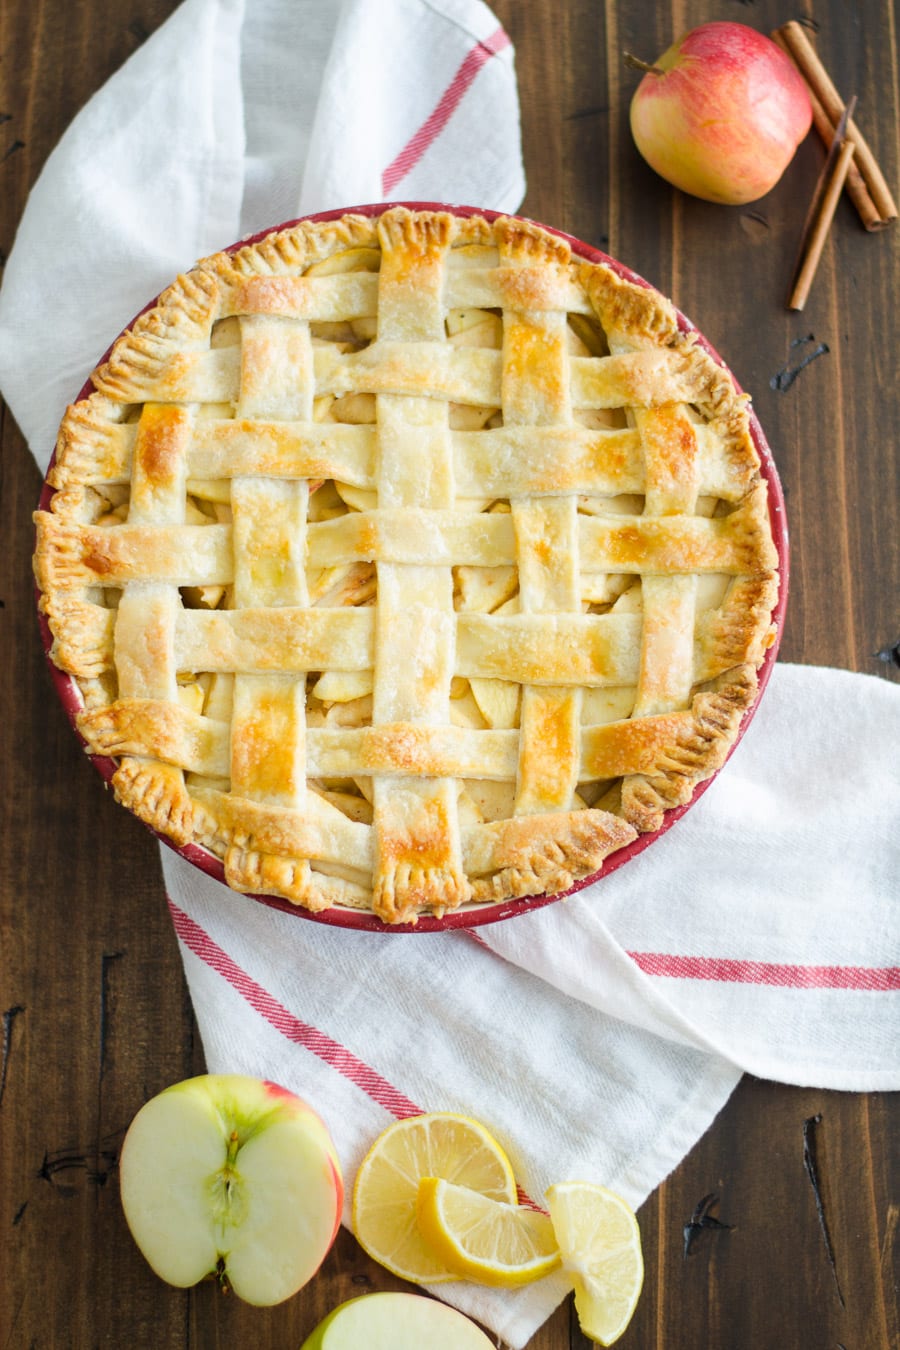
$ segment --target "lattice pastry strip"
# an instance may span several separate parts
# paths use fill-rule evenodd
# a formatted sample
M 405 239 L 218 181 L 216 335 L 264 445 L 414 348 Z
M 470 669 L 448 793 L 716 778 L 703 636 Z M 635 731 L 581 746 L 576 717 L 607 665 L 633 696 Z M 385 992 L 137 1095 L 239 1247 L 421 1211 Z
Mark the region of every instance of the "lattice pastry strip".
M 533 305 L 528 310 L 504 311 L 503 413 L 505 426 L 568 427 L 572 424 L 570 364 L 565 311 Z M 523 686 L 522 695 L 516 802 L 516 813 L 526 814 L 568 809 L 574 798 L 580 762 L 581 689 L 530 684 Z M 512 498 L 512 517 L 516 538 L 520 609 L 524 614 L 545 613 L 556 615 L 580 612 L 579 544 L 575 494 L 533 500 Z M 500 258 L 514 269 L 539 263 L 544 276 L 565 276 L 568 251 L 545 237 L 511 232 L 500 235 Z
M 318 348 L 313 354 L 317 392 L 339 396 L 355 392 L 407 394 L 413 396 L 426 389 L 445 402 L 497 406 L 502 403 L 502 356 L 494 351 L 386 341 L 346 356 Z M 611 356 L 601 359 L 574 357 L 571 362 L 572 406 L 577 410 L 617 409 L 626 406 L 660 406 L 668 401 L 690 402 L 703 394 L 703 383 L 689 360 L 667 358 L 653 350 Z M 229 404 L 239 400 L 241 384 L 241 363 L 235 346 L 192 353 L 177 363 L 171 362 L 139 371 L 135 379 L 101 377 L 100 388 L 114 398 L 178 403 Z
M 520 737 L 517 728 L 489 730 L 451 725 L 411 727 L 408 723 L 385 723 L 379 726 L 338 729 L 308 728 L 306 732 L 306 768 L 313 777 L 338 778 L 381 775 L 401 779 L 452 777 L 509 783 L 516 777 Z M 230 721 L 216 720 L 169 701 L 130 699 L 115 704 L 115 712 L 104 709 L 88 716 L 86 725 L 102 753 L 117 755 L 148 754 L 209 779 L 227 777 L 233 770 Z M 581 728 L 577 774 L 580 781 L 605 780 L 651 771 L 667 746 L 673 753 L 697 733 L 699 722 L 712 716 L 708 705 L 699 719 L 696 709 L 641 719 L 624 719 Z M 469 835 L 478 833 L 480 826 L 469 827 Z M 282 786 L 289 788 L 290 780 L 286 773 Z
M 525 684 L 522 693 L 517 782 L 516 811 L 521 814 L 570 809 L 575 792 L 580 764 L 580 741 L 581 689 L 564 686 Z M 546 613 L 554 617 L 580 609 L 575 497 L 562 497 L 539 503 L 512 503 L 519 548 L 520 605 L 526 613 Z
M 642 628 L 641 666 L 632 716 L 643 717 L 689 706 L 694 679 L 694 639 L 697 581 L 696 574 L 665 576 L 645 574 L 641 582 Z M 683 408 L 675 407 L 655 410 L 637 410 L 634 415 L 641 439 L 645 460 L 645 517 L 694 514 L 698 498 L 697 445 L 692 423 Z
M 373 907 L 389 923 L 465 902 L 563 889 L 682 800 L 721 762 L 756 691 L 756 672 L 770 639 L 777 562 L 745 406 L 727 375 L 681 330 L 668 302 L 602 264 L 573 262 L 566 244 L 528 223 L 398 211 L 295 228 L 205 264 L 177 282 L 118 344 L 95 378 L 98 393 L 71 409 L 60 432 L 51 511 L 39 513 L 36 570 L 59 664 L 77 678 L 86 704 L 79 725 L 93 752 L 117 756 L 116 793 L 154 827 L 214 849 L 236 888 L 272 892 L 314 909 L 339 902 Z
M 382 560 L 377 563 L 379 610 L 377 622 L 372 724 L 428 725 L 448 721 L 454 654 L 453 591 L 450 567 Z M 410 919 L 423 904 L 432 909 L 453 908 L 470 897 L 471 889 L 462 865 L 455 781 L 442 777 L 397 784 L 379 777 L 374 782 L 374 817 L 377 855 L 373 903 L 376 913 L 391 923 Z M 451 509 L 455 496 L 446 405 L 428 398 L 380 394 L 376 397 L 378 449 L 377 501 L 385 508 Z M 444 337 L 443 281 L 444 257 L 451 241 L 447 221 L 404 221 L 382 225 L 385 247 L 379 280 L 378 337 L 383 342 L 441 343 Z
M 640 435 L 635 428 L 592 428 L 570 425 L 554 427 L 500 426 L 477 431 L 450 431 L 454 479 L 460 497 L 486 496 L 505 499 L 569 491 L 578 494 L 644 493 L 645 467 Z M 332 479 L 367 490 L 375 489 L 376 427 L 245 418 L 236 421 L 215 417 L 196 423 L 187 453 L 188 479 L 231 481 L 232 477 L 257 476 L 318 481 Z M 66 442 L 67 456 L 53 474 L 61 488 L 77 479 L 85 485 L 125 484 L 130 481 L 136 424 L 108 422 L 74 411 Z M 722 456 L 720 440 L 702 423 L 692 426 L 697 445 L 698 494 L 737 503 L 749 489 L 746 466 Z
M 179 599 L 177 589 L 167 582 L 132 580 L 123 587 L 115 619 L 114 646 L 120 699 L 134 698 L 173 702 L 177 699 L 177 671 L 174 654 L 174 635 Z M 182 525 L 185 511 L 185 460 L 193 420 L 188 410 L 147 404 L 143 409 L 136 436 L 128 519 L 136 526 Z M 113 779 L 114 789 L 126 804 L 140 811 L 145 801 L 166 801 L 165 817 L 173 837 L 182 844 L 189 840 L 190 805 L 181 768 L 168 764 L 158 767 L 141 755 L 122 758 Z
M 231 584 L 235 578 L 233 528 L 229 524 L 144 526 L 127 523 L 114 530 L 51 518 L 45 530 L 56 549 L 52 564 L 54 580 L 62 586 L 121 585 L 131 580 L 177 581 L 178 585 Z M 721 518 L 578 515 L 575 529 L 583 573 L 615 572 L 669 575 L 693 573 L 746 574 L 759 547 L 759 512 L 765 493 L 755 489 L 736 510 Z M 502 515 L 475 515 L 409 507 L 404 513 L 393 509 L 356 513 L 308 527 L 308 561 L 320 567 L 375 560 L 387 563 L 415 563 L 424 541 L 430 542 L 437 565 L 502 566 L 516 562 L 515 532 L 509 518 Z
M 303 814 L 307 804 L 305 699 L 306 685 L 304 673 L 249 673 L 237 668 L 234 679 L 230 748 L 230 793 L 237 799 Z M 306 521 L 309 491 L 306 480 L 281 481 L 257 476 L 232 478 L 230 496 L 234 561 L 233 598 L 234 610 L 306 607 L 309 598 L 305 570 Z M 314 392 L 312 349 L 308 324 L 251 316 L 240 319 L 241 388 L 235 416 L 311 421 Z M 287 858 L 258 847 L 249 832 L 235 830 L 224 857 L 226 881 L 240 891 L 275 890 L 315 910 L 328 902 L 320 889 L 312 884 L 310 861 L 305 858 Z
M 303 812 L 307 795 L 305 743 L 305 673 L 250 673 L 238 666 L 234 681 L 230 767 L 231 792 L 238 798 Z M 303 551 L 308 493 L 307 484 L 241 478 L 233 481 L 231 496 L 235 558 L 234 602 L 236 615 L 244 608 L 263 610 L 303 605 L 307 598 Z M 286 861 L 259 851 L 238 835 L 225 854 L 226 880 L 237 890 L 265 889 L 277 883 L 279 890 L 315 908 L 319 899 L 311 884 L 308 860 Z M 201 651 L 196 658 L 208 666 Z

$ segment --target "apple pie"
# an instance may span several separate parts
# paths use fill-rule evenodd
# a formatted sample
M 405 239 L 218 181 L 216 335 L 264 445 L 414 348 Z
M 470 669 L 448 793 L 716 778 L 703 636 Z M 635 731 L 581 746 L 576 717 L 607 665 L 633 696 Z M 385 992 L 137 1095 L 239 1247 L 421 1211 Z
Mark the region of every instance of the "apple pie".
M 178 280 L 123 335 L 93 376 L 93 392 L 66 411 L 48 481 L 55 493 L 37 518 L 36 574 L 55 664 L 76 682 L 82 707 L 76 723 L 90 753 L 116 761 L 111 782 L 119 801 L 178 846 L 199 845 L 219 858 L 228 885 L 318 911 L 337 906 L 372 911 L 389 925 L 485 902 L 564 892 L 639 834 L 653 831 L 721 765 L 757 692 L 757 673 L 772 638 L 778 559 L 745 397 L 663 297 L 610 262 L 582 259 L 565 239 L 522 219 L 396 208 L 296 224 L 204 261 Z

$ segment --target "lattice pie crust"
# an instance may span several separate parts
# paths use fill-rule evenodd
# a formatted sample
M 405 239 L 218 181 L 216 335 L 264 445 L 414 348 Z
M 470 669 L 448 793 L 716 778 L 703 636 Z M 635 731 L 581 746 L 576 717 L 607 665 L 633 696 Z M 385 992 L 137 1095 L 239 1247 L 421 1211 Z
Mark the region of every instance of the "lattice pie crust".
M 299 225 L 203 262 L 176 282 L 119 342 L 93 377 L 97 392 L 68 409 L 57 444 L 51 510 L 37 513 L 36 575 L 53 636 L 52 660 L 77 680 L 85 705 L 77 723 L 90 751 L 118 761 L 112 782 L 119 801 L 178 844 L 201 843 L 223 860 L 227 882 L 239 891 L 277 895 L 315 911 L 334 905 L 369 908 L 390 924 L 476 902 L 563 891 L 678 805 L 721 764 L 756 690 L 756 673 L 771 639 L 777 560 L 745 400 L 658 294 L 571 254 L 566 242 L 529 222 L 402 210 Z

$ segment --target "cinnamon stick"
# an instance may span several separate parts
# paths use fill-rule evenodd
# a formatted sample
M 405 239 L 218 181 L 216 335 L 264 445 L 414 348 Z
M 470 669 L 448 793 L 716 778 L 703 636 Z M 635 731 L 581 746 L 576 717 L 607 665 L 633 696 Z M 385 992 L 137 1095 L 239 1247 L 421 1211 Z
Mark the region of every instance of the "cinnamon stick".
M 844 111 L 844 104 L 802 26 L 796 21 L 790 21 L 777 30 L 794 61 L 833 127 L 837 124 Z M 881 222 L 887 224 L 897 218 L 898 210 L 890 191 L 872 152 L 855 122 L 851 120 L 848 126 L 848 138 L 854 143 L 856 164 Z
M 854 205 L 866 230 L 872 232 L 886 228 L 891 222 L 887 219 L 882 219 L 874 203 L 863 178 L 855 162 L 851 160 L 846 182 L 846 190 Z M 816 130 L 826 149 L 830 147 L 835 128 L 813 88 L 807 85 L 813 112 L 813 119 Z M 791 50 L 781 31 L 776 29 L 771 35 L 776 44 L 793 60 Z
M 807 247 L 789 297 L 787 308 L 799 311 L 804 308 L 818 265 L 836 208 L 847 177 L 856 149 L 853 141 L 846 136 L 841 144 L 833 169 L 825 185 Z

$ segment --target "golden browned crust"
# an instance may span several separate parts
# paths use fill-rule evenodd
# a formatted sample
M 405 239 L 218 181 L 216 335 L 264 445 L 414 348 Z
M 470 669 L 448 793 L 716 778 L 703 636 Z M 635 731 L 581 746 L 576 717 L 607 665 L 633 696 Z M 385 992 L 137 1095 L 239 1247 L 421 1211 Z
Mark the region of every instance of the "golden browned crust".
M 53 639 L 51 659 L 78 682 L 86 706 L 77 723 L 91 753 L 119 760 L 111 785 L 122 804 L 177 844 L 200 843 L 223 860 L 227 883 L 237 890 L 275 895 L 316 912 L 335 904 L 370 908 L 388 924 L 415 922 L 418 913 L 568 890 L 641 832 L 652 831 L 723 763 L 757 691 L 757 672 L 772 641 L 778 563 L 745 396 L 659 293 L 573 255 L 567 242 L 527 220 L 398 210 L 297 225 L 230 253 L 216 253 L 176 280 L 116 343 L 93 377 L 96 392 L 66 410 L 48 483 L 56 490 L 48 510 L 36 512 L 35 574 Z M 462 614 L 438 621 L 439 639 L 409 622 L 405 651 L 391 655 L 400 674 L 378 723 L 309 720 L 266 683 L 273 670 L 306 679 L 301 651 L 317 649 L 318 631 L 341 634 L 337 674 L 360 681 L 355 716 L 371 719 L 384 635 L 370 627 L 338 630 L 333 615 L 380 598 L 387 575 L 412 566 L 453 575 Z M 356 514 L 355 529 L 303 523 L 306 556 L 325 559 L 306 579 L 270 521 L 294 520 L 302 484 L 342 474 Z M 725 593 L 675 642 L 658 586 L 617 601 L 632 575 L 681 576 L 694 569 L 723 575 Z M 511 782 L 519 815 L 462 819 L 458 806 L 480 755 L 489 780 Z M 509 512 L 504 518 L 467 505 L 459 526 L 450 523 L 454 454 L 490 467 L 484 498 Z M 593 725 L 582 713 L 583 698 L 630 685 L 652 714 Z M 476 309 L 487 327 L 503 314 L 503 347 L 443 343 L 444 315 Z M 470 683 L 467 727 L 409 713 L 462 672 Z M 489 431 L 449 432 L 430 406 L 443 394 L 464 404 L 500 409 Z M 287 717 L 297 744 L 277 754 L 253 740 L 272 772 L 247 774 L 240 757 L 248 736 Z M 576 492 L 620 472 L 634 505 L 576 515 Z M 246 721 L 231 734 L 227 700 L 207 711 L 210 673 L 235 681 Z M 330 441 L 316 402 L 364 399 L 366 408 Z M 380 774 L 394 789 L 349 818 L 336 805 L 352 779 L 368 791 Z M 719 511 L 692 514 L 714 442 Z M 413 509 L 403 530 L 380 503 L 379 472 L 394 455 L 391 511 Z M 327 782 L 302 791 L 293 777 L 305 755 L 331 767 Z M 677 651 L 683 681 L 643 668 L 651 648 Z M 291 612 L 322 605 L 315 635 L 291 638 Z M 278 395 L 267 411 L 266 373 L 284 334 Z M 172 519 L 185 486 L 201 495 L 191 523 Z M 434 476 L 420 505 L 413 494 L 425 445 Z M 245 619 L 184 608 L 231 603 L 237 586 Z M 617 814 L 588 808 L 577 794 L 585 783 L 613 804 Z M 566 311 L 594 344 L 569 350 Z M 265 559 L 237 556 L 246 538 L 268 539 Z M 153 623 L 141 637 L 136 621 L 147 584 Z M 420 645 L 433 641 L 434 669 L 415 675 Z M 255 499 L 251 483 L 284 483 L 284 494 Z M 592 599 L 581 603 L 578 567 L 563 562 L 578 555 Z M 501 692 L 524 679 L 526 691 L 514 705 Z M 447 271 L 453 249 L 469 250 L 463 267 Z M 693 600 L 682 588 L 675 609 L 691 616 Z M 420 537 L 434 541 L 433 557 L 414 552 Z M 194 682 L 184 702 L 175 700 L 176 681 Z M 477 435 L 493 436 L 489 450 L 473 451 Z M 376 425 L 364 426 L 366 409 L 379 405 Z M 382 413 L 397 440 L 383 444 Z M 382 298 L 377 327 L 366 305 Z M 480 728 L 482 709 L 502 719 Z M 626 427 L 618 409 L 637 409 Z M 524 503 L 523 483 L 540 489 Z
M 76 726 L 93 753 L 113 757 L 133 755 L 152 757 L 170 765 L 212 777 L 227 777 L 229 772 L 228 724 L 211 719 L 178 704 L 163 700 L 125 699 L 81 713 L 76 719 Z
M 581 268 L 581 277 L 596 313 L 606 332 L 627 334 L 630 342 L 666 348 L 679 355 L 684 381 L 693 385 L 692 399 L 718 432 L 735 472 L 743 478 L 747 491 L 758 480 L 759 462 L 749 427 L 747 396 L 737 392 L 732 378 L 699 343 L 694 332 L 681 330 L 674 306 L 657 292 L 622 278 L 610 268 L 584 262 Z
M 44 590 L 40 599 L 41 609 L 47 616 L 53 637 L 51 659 L 59 669 L 79 680 L 93 680 L 114 669 L 113 648 L 114 612 L 99 605 L 71 597 L 65 593 Z
M 622 806 L 625 819 L 640 833 L 652 832 L 660 827 L 666 810 L 683 805 L 690 799 L 697 784 L 707 779 L 721 767 L 735 739 L 739 725 L 757 692 L 757 676 L 754 666 L 744 665 L 717 678 L 709 691 L 694 695 L 689 716 L 677 722 L 674 735 L 659 749 L 652 772 L 626 776 L 622 788 Z
M 226 882 L 234 889 L 243 893 L 255 893 L 276 895 L 316 913 L 329 906 L 330 900 L 325 892 L 311 884 L 311 869 L 308 861 L 279 857 L 250 850 L 234 844 L 226 852 L 224 861 Z
M 472 898 L 472 887 L 465 877 L 452 867 L 422 866 L 405 861 L 396 864 L 389 864 L 377 879 L 373 895 L 373 911 L 387 924 L 415 923 L 420 911 L 454 910 Z
M 748 663 L 757 669 L 776 636 L 770 619 L 778 597 L 778 578 L 776 573 L 769 572 L 751 576 L 738 578 L 732 583 L 721 607 L 711 613 L 710 621 L 705 626 L 703 648 L 707 654 L 708 666 L 698 665 L 697 675 L 700 682 L 713 678 L 717 673 Z
M 193 837 L 193 804 L 180 771 L 162 763 L 154 763 L 127 757 L 122 759 L 110 781 L 118 801 L 155 830 L 165 835 L 181 846 L 190 843 Z
M 482 903 L 516 897 L 559 893 L 569 890 L 576 881 L 599 871 L 608 856 L 635 839 L 636 833 L 626 821 L 604 811 L 588 810 L 551 817 L 524 817 L 484 829 L 492 831 L 490 862 L 495 871 L 473 880 L 473 899 Z
M 679 332 L 676 312 L 670 301 L 654 290 L 628 281 L 607 265 L 583 261 L 580 265 L 580 278 L 606 333 L 626 333 L 631 340 L 648 341 L 656 345 L 675 346 L 678 340 Z
M 131 468 L 130 452 L 133 430 L 120 423 L 121 405 L 99 394 L 95 393 L 68 408 L 58 436 L 54 461 L 46 480 L 57 489 L 101 482 L 129 482 Z
M 159 298 L 156 304 L 136 320 L 132 328 L 116 342 L 108 359 L 91 376 L 97 391 L 118 403 L 140 402 L 147 396 L 162 365 L 177 352 L 196 350 L 207 344 L 220 304 L 219 286 L 215 274 L 201 266 L 178 278 Z

